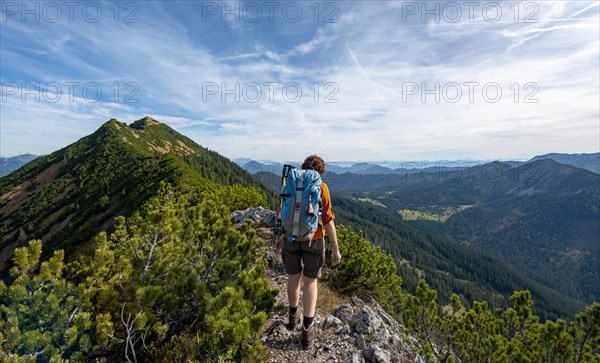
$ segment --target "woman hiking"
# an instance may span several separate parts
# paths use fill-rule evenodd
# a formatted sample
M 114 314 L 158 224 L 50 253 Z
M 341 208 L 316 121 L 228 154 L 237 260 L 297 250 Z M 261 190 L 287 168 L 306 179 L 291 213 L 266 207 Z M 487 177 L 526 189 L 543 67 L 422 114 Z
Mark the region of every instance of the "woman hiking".
M 325 242 L 323 228 L 324 227 L 332 247 L 332 266 L 336 265 L 341 261 L 334 221 L 335 217 L 332 210 L 330 195 L 327 185 L 321 181 L 320 188 L 320 194 L 322 206 L 321 221 L 314 235 L 310 241 L 300 241 L 294 240 L 290 242 L 284 238 L 277 238 L 275 246 L 277 253 L 281 253 L 286 272 L 288 275 L 287 292 L 289 304 L 288 319 L 286 326 L 289 330 L 293 330 L 300 324 L 300 315 L 298 311 L 301 282 L 303 278 L 303 314 L 301 334 L 302 348 L 306 350 L 312 347 L 315 335 L 314 319 L 318 294 L 317 279 L 320 275 L 325 259 Z M 323 158 L 317 155 L 311 155 L 305 159 L 302 165 L 302 170 L 314 170 L 322 176 L 325 172 L 325 164 Z

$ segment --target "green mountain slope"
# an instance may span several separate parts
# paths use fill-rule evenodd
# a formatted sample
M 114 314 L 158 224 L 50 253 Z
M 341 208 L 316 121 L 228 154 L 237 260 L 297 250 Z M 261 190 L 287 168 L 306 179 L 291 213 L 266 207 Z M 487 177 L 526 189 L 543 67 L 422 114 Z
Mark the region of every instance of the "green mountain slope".
M 564 295 L 590 303 L 600 300 L 600 174 L 547 159 L 542 159 L 516 166 L 498 161 L 461 170 L 437 169 L 404 175 L 367 175 L 341 174 L 328 176 L 330 189 L 354 199 L 380 206 L 389 214 L 401 214 L 403 219 L 420 230 L 442 236 L 501 259 L 526 276 Z
M 107 122 L 94 133 L 60 150 L 37 159 L 18 170 L 0 179 L 0 270 L 4 270 L 13 250 L 32 238 L 44 240 L 44 255 L 59 248 L 65 249 L 67 257 L 73 252 L 92 248 L 92 238 L 99 232 L 109 229 L 116 215 L 129 215 L 158 191 L 161 180 L 176 186 L 183 182 L 217 190 L 223 185 L 234 185 L 249 186 L 260 190 L 260 185 L 238 166 L 219 154 L 204 148 L 165 125 L 147 117 L 128 125 L 113 119 Z M 237 198 L 232 192 L 230 198 Z
M 235 229 L 231 227 L 231 211 L 236 201 L 224 197 L 219 189 L 181 181 L 176 187 L 162 183 L 156 193 L 128 218 L 116 217 L 111 233 L 102 230 L 95 238 L 94 250 L 87 254 L 66 256 L 64 249 L 55 250 L 49 259 L 42 258 L 42 241 L 34 240 L 15 250 L 10 275 L 6 282 L 0 280 L 0 362 L 163 362 L 206 361 L 252 362 L 261 360 L 262 342 L 257 338 L 264 329 L 267 314 L 272 308 L 277 292 L 270 289 L 266 273 L 267 264 L 262 241 L 254 239 L 255 233 L 247 224 Z M 262 201 L 248 196 L 243 206 L 255 206 Z M 233 187 L 235 193 L 242 195 L 249 190 Z
M 583 302 L 566 297 L 527 278 L 506 264 L 496 259 L 486 256 L 481 253 L 457 244 L 447 239 L 419 231 L 404 222 L 398 217 L 385 212 L 381 208 L 340 196 L 334 196 L 333 200 L 337 222 L 361 231 L 369 241 L 381 247 L 395 259 L 405 288 L 412 292 L 416 288 L 419 279 L 423 278 L 438 292 L 443 303 L 448 303 L 451 293 L 458 293 L 466 302 L 487 301 L 491 306 L 506 307 L 510 296 L 515 290 L 530 290 L 536 304 L 534 308 L 542 319 L 571 316 L 585 307 Z
M 540 160 L 520 167 L 512 167 L 507 164 L 495 162 L 467 171 L 450 173 L 441 178 L 437 175 L 421 176 L 409 176 L 405 182 L 397 184 L 386 191 L 369 191 L 365 193 L 348 193 L 355 198 L 367 198 L 378 201 L 391 213 L 399 213 L 414 226 L 422 230 L 442 235 L 506 261 L 525 275 L 563 294 L 589 303 L 600 300 L 600 175 L 589 171 L 557 163 L 551 160 Z

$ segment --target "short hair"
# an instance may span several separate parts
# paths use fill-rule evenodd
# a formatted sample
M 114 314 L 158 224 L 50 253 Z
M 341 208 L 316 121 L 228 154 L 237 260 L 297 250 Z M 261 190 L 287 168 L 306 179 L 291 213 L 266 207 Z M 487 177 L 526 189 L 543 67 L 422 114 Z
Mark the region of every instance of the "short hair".
M 314 170 L 318 172 L 320 174 L 324 174 L 325 172 L 325 163 L 323 158 L 315 154 L 316 155 L 311 155 L 307 157 L 304 161 L 302 165 L 302 169 L 307 170 Z

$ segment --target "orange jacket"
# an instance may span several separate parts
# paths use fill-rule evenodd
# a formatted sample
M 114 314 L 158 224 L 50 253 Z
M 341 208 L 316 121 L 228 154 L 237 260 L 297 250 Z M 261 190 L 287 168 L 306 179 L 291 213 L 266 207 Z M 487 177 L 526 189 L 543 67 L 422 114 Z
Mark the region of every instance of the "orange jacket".
M 332 211 L 331 200 L 329 190 L 326 184 L 322 181 L 320 188 L 321 198 L 323 211 L 322 209 L 321 223 L 319 225 L 317 230 L 314 235 L 313 240 L 317 240 L 323 238 L 324 234 L 322 226 L 328 223 L 333 220 L 334 220 L 335 216 Z

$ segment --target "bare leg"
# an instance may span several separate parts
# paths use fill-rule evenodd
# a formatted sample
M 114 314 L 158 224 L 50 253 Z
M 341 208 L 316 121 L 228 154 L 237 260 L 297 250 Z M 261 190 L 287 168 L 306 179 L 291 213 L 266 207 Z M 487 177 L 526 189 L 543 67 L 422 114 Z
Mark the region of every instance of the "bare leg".
M 300 285 L 301 278 L 303 273 L 299 273 L 294 275 L 288 275 L 288 281 L 287 290 L 289 305 L 291 307 L 297 307 L 299 303 Z
M 304 277 L 304 284 L 303 307 L 303 315 L 307 317 L 314 317 L 315 313 L 318 292 L 317 283 L 317 278 L 312 278 Z

